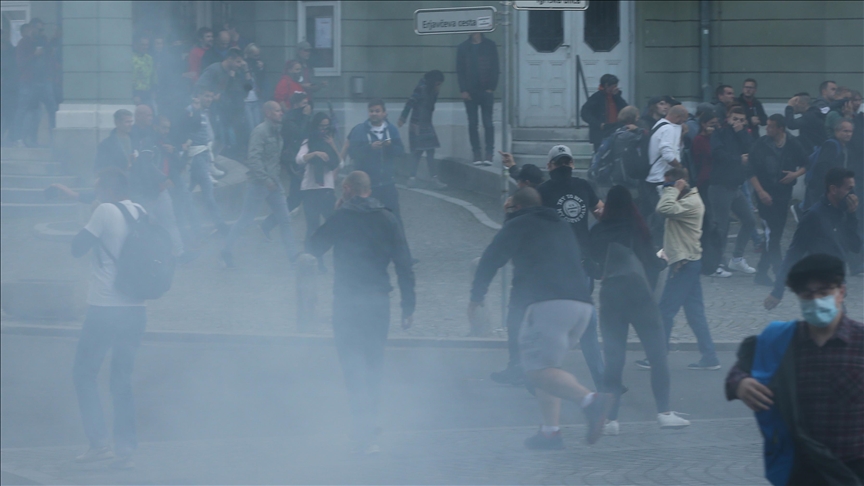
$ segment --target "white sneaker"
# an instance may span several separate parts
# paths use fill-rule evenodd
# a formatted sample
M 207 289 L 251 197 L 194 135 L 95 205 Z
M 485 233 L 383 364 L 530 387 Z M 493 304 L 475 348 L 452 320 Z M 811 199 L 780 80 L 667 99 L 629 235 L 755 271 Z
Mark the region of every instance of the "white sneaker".
M 475 166 L 482 166 L 484 165 L 484 161 L 480 160 L 477 160 L 473 162 L 474 167 Z
M 219 169 L 215 164 L 211 164 L 209 169 L 209 173 L 214 177 L 219 178 L 225 177 L 226 173 L 225 171 Z
M 483 162 L 482 160 L 482 165 L 485 166 L 491 166 L 492 164 L 493 163 L 489 160 L 484 160 Z
M 611 421 L 607 420 L 604 426 L 602 433 L 604 435 L 611 436 L 615 436 L 619 435 L 619 423 L 616 419 Z
M 731 270 L 739 271 L 748 274 L 752 274 L 756 273 L 756 269 L 748 265 L 746 261 L 742 256 L 737 258 L 732 258 L 729 263 L 727 267 Z
M 115 457 L 111 448 L 107 446 L 105 447 L 96 449 L 90 448 L 84 453 L 75 458 L 75 462 L 80 463 L 89 463 L 112 459 Z
M 710 275 L 711 277 L 726 278 L 731 277 L 732 274 L 721 267 L 718 267 L 715 272 Z
M 417 182 L 416 177 L 409 177 L 407 181 L 406 186 L 410 188 L 414 188 L 418 187 L 418 183 Z
M 680 417 L 677 412 L 670 412 L 665 414 L 660 412 L 658 415 L 658 422 L 661 429 L 678 429 L 686 427 L 690 425 L 690 421 L 687 420 Z

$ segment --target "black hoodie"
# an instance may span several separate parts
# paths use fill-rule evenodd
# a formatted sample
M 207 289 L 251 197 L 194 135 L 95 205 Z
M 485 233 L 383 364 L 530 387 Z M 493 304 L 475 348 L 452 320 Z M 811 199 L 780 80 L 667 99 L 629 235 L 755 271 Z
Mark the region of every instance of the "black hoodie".
M 577 237 L 580 246 L 583 250 L 587 249 L 589 242 L 588 215 L 597 206 L 599 199 L 594 190 L 586 180 L 572 176 L 573 169 L 568 166 L 561 166 L 549 172 L 550 179 L 536 187 L 542 198 L 543 206 L 555 209 L 560 218 L 570 224 Z
M 403 230 L 394 214 L 375 199 L 355 197 L 342 205 L 311 237 L 306 245 L 307 251 L 318 258 L 334 247 L 334 294 L 338 304 L 340 297 L 355 297 L 372 294 L 389 294 L 392 290 L 388 269 L 390 262 L 394 263 L 400 290 L 403 317 L 412 316 L 415 308 L 414 274 L 412 268 L 412 259 Z
M 591 303 L 591 296 L 588 290 L 588 280 L 582 267 L 580 250 L 576 239 L 567 224 L 561 220 L 554 209 L 537 206 L 523 209 L 515 213 L 505 223 L 483 254 L 477 268 L 471 290 L 471 302 L 482 302 L 498 269 L 512 259 L 514 270 L 510 300 L 512 306 L 526 306 L 538 302 L 552 300 L 574 300 Z

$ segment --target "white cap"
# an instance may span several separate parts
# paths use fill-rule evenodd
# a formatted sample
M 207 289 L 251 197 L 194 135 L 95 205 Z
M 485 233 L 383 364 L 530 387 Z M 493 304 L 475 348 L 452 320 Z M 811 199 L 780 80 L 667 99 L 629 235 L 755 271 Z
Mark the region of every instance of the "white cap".
M 565 145 L 556 145 L 550 150 L 548 155 L 549 161 L 551 161 L 561 156 L 566 155 L 572 159 L 572 153 L 570 149 Z

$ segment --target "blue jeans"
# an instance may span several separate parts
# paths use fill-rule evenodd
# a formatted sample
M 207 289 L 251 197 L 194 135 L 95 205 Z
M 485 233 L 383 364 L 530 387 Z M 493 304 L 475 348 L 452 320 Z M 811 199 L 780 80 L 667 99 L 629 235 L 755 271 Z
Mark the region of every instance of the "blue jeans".
M 704 361 L 717 361 L 716 353 L 705 313 L 702 288 L 700 279 L 701 267 L 701 260 L 687 262 L 676 271 L 670 268 L 669 275 L 659 304 L 659 308 L 666 336 L 667 348 L 670 338 L 674 318 L 683 305 L 687 321 L 697 339 L 699 350 Z
M 190 193 L 197 186 L 201 186 L 201 193 L 206 207 L 215 225 L 219 228 L 225 227 L 225 223 L 215 199 L 212 180 L 210 179 L 209 170 L 211 162 L 209 153 L 205 151 L 193 157 L 190 167 L 190 183 L 189 187 Z
M 257 101 L 255 102 L 244 102 L 245 112 L 245 118 L 247 125 L 247 133 L 249 134 L 263 121 L 262 116 L 261 103 Z
M 173 174 L 170 178 L 174 185 L 169 190 L 178 227 L 184 242 L 187 247 L 196 247 L 198 243 L 197 239 L 200 232 L 200 221 L 193 203 L 192 197 L 189 191 L 189 174 L 185 172 L 181 174 Z
M 241 233 L 253 222 L 258 213 L 261 203 L 266 201 L 277 219 L 283 244 L 288 256 L 292 261 L 298 253 L 291 229 L 291 220 L 286 201 L 286 197 L 281 184 L 276 184 L 273 189 L 268 189 L 264 183 L 248 181 L 246 189 L 241 216 L 233 226 L 225 242 L 225 250 L 230 251 L 232 246 Z
M 35 145 L 37 140 L 37 134 L 41 116 L 40 103 L 45 105 L 45 109 L 49 115 L 52 129 L 55 124 L 54 119 L 57 109 L 52 82 L 33 82 L 27 83 L 23 82 L 19 84 L 18 104 L 14 127 L 16 140 L 21 140 L 30 145 Z
M 104 307 L 90 305 L 83 325 L 74 360 L 73 378 L 85 432 L 93 449 L 108 446 L 108 434 L 98 390 L 97 378 L 102 364 L 109 350 L 112 350 L 110 377 L 110 388 L 113 399 L 114 424 L 113 429 L 115 454 L 128 457 L 137 446 L 134 399 L 131 378 L 135 358 L 146 324 L 146 306 Z

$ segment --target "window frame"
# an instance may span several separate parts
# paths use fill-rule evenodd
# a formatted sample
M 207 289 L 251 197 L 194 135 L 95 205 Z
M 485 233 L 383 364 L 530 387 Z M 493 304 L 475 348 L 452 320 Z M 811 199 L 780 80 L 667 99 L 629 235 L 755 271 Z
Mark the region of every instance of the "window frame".
M 4 0 L 0 6 L 0 14 L 7 12 L 24 12 L 25 19 L 25 23 L 29 23 L 31 19 L 31 2 L 26 0 L 12 0 L 8 1 Z M 11 38 L 11 31 L 10 33 L 10 40 Z
M 314 67 L 314 75 L 317 77 L 334 77 L 341 76 L 342 45 L 341 28 L 341 1 L 326 0 L 297 1 L 297 43 L 306 40 L 306 11 L 308 7 L 333 7 L 333 67 L 324 68 L 320 67 Z

